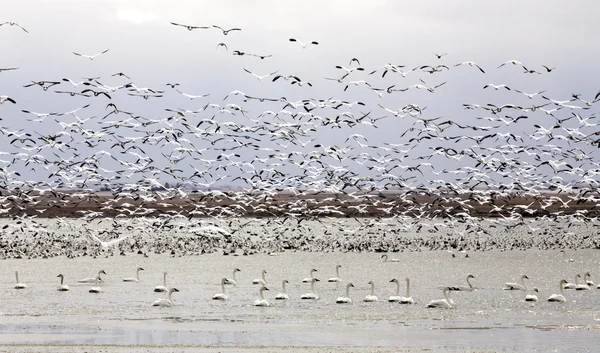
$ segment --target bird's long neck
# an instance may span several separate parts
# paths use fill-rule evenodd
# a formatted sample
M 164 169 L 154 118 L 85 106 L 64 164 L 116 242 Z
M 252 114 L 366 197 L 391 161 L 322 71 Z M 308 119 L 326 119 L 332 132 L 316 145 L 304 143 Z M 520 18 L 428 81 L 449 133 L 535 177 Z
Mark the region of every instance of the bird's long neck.
M 397 290 L 396 291 L 396 296 L 399 296 L 399 293 L 400 285 L 398 281 L 396 281 Z
M 471 291 L 472 289 L 473 291 L 473 286 L 470 282 L 471 277 L 467 277 L 467 283 Z
M 336 267 L 336 277 L 339 278 L 339 267 L 340 266 Z
M 371 296 L 374 296 L 374 288 L 375 286 L 373 282 L 371 284 Z
M 60 277 L 61 281 L 60 280 L 61 287 L 63 285 L 64 277 L 62 276 Z
M 526 290 L 528 289 L 525 282 L 525 277 L 521 277 L 521 283 L 522 285 L 525 289 Z
M 350 284 L 346 285 L 346 297 L 350 298 L 349 297 L 349 291 L 350 285 L 348 285 Z
M 282 289 L 283 293 L 286 293 L 286 282 L 284 281 L 282 281 Z
M 101 275 L 102 273 L 103 272 L 99 271 L 96 279 L 99 280 L 101 280 Z
M 166 287 L 166 278 L 167 274 L 166 271 L 163 275 L 163 286 Z
M 564 286 L 563 282 L 560 282 L 559 287 L 560 285 L 560 294 L 564 296 L 563 287 Z
M 314 293 L 315 293 L 314 285 L 315 281 L 313 281 L 315 280 L 311 281 L 311 292 Z
M 225 281 L 221 281 L 222 293 L 225 294 Z
M 578 280 L 579 282 L 579 277 L 581 276 L 577 275 L 575 277 L 575 282 L 576 286 L 580 284 L 579 283 Z
M 262 280 L 266 283 L 265 275 L 265 271 L 263 271 L 262 274 Z
M 410 280 L 408 277 L 406 280 L 406 297 L 410 297 Z
M 18 271 L 15 271 L 16 281 L 18 284 L 19 282 Z
M 139 282 L 139 277 L 140 269 L 137 269 L 136 274 L 136 278 Z
M 444 296 L 444 297 L 447 303 L 448 302 L 449 304 L 448 290 L 446 289 L 445 288 L 443 292 Z
M 261 300 L 264 300 L 264 294 L 263 296 L 264 288 L 265 287 L 261 287 L 259 291 L 259 295 Z
M 238 271 L 234 270 L 233 273 L 233 278 L 234 282 L 237 282 L 236 277 L 236 272 Z
M 171 301 L 172 301 L 172 295 L 173 291 L 172 289 L 168 291 L 167 296 L 168 300 Z

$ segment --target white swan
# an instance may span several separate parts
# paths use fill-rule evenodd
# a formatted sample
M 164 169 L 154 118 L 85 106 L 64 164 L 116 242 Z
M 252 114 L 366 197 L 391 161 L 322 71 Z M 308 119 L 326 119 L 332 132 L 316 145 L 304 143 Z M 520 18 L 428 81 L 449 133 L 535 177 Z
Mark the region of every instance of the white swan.
M 576 288 L 579 284 L 579 279 L 581 278 L 580 274 L 576 274 L 575 277 L 575 281 L 574 283 L 570 283 L 565 280 L 566 283 L 564 284 L 563 289 L 576 289 Z
M 532 302 L 537 302 L 538 300 L 538 298 L 536 294 L 533 293 L 539 293 L 538 288 L 536 288 L 534 287 L 531 294 L 527 294 L 525 297 L 525 301 Z
M 100 270 L 97 275 L 96 277 L 85 278 L 77 281 L 80 283 L 96 283 L 97 279 L 100 282 L 104 282 L 102 278 L 101 279 L 101 274 L 105 274 L 106 276 L 106 272 L 104 270 Z
M 152 306 L 156 306 L 171 307 L 174 305 L 172 301 L 172 293 L 174 292 L 178 292 L 180 291 L 176 288 L 170 288 L 167 293 L 167 298 L 162 298 L 157 300 L 153 302 Z
M 470 279 L 474 279 L 475 277 L 471 274 L 469 274 L 466 279 L 467 285 L 468 286 L 455 286 L 447 287 L 449 291 L 473 291 L 474 289 L 473 285 L 470 283 Z
M 16 280 L 16 284 L 14 288 L 17 289 L 24 289 L 28 287 L 23 283 L 21 283 L 19 282 L 18 271 L 15 271 Z
M 578 283 L 578 281 L 575 282 L 577 282 L 575 288 L 575 290 L 590 290 L 590 286 L 587 283 L 587 275 L 583 283 Z M 580 274 L 579 276 L 578 274 L 579 278 L 581 278 Z
M 404 297 L 400 297 L 399 303 L 402 304 L 413 304 L 415 303 L 413 299 L 410 295 L 410 280 L 408 277 L 405 279 L 406 283 L 406 294 Z
M 447 287 L 446 286 L 443 290 L 444 299 L 439 299 L 430 301 L 427 305 L 426 307 L 429 308 L 438 308 L 451 309 L 454 307 L 449 298 L 448 294 L 451 288 Z
M 60 286 L 56 289 L 59 291 L 69 291 L 69 289 L 68 285 L 64 284 L 64 276 L 61 274 L 60 274 L 56 277 L 60 277 Z
M 251 282 L 254 284 L 257 284 L 266 285 L 266 282 L 265 275 L 267 272 L 267 271 L 263 269 L 261 273 L 261 278 L 259 279 L 255 279 Z
M 591 287 L 595 286 L 594 282 L 591 279 L 591 274 L 588 270 L 584 275 L 584 279 L 587 285 Z
M 383 262 L 399 262 L 399 260 L 395 258 L 388 259 L 388 255 L 387 254 L 383 254 L 381 257 L 382 260 L 383 258 Z
M 310 277 L 305 278 L 301 281 L 304 283 L 311 283 L 312 279 L 316 277 L 314 277 L 314 272 L 318 272 L 317 269 L 312 268 L 310 272 Z
M 366 302 L 374 302 L 378 301 L 378 297 L 375 295 L 374 291 L 375 285 L 374 281 L 371 281 L 367 283 L 371 285 L 371 290 L 370 294 L 365 297 L 364 300 Z
M 565 299 L 563 289 L 565 284 L 567 284 L 567 281 L 563 279 L 559 282 L 560 294 L 553 294 L 546 300 L 549 302 L 566 302 L 566 297 Z
M 396 294 L 394 295 L 389 296 L 388 301 L 391 302 L 399 302 L 401 298 L 400 294 L 399 293 L 400 289 L 400 285 L 398 279 L 394 278 L 395 279 L 390 280 L 390 283 L 396 283 Z
M 255 300 L 253 305 L 256 306 L 266 307 L 270 306 L 270 305 L 266 299 L 264 299 L 263 291 L 270 290 L 262 284 L 259 290 L 259 299 L 257 299 Z
M 95 285 L 89 289 L 89 293 L 100 293 L 102 290 L 100 286 L 100 281 L 101 279 L 99 274 L 96 278 Z
M 139 283 L 140 281 L 139 277 L 139 273 L 141 270 L 145 270 L 141 267 L 138 267 L 136 273 L 136 277 L 134 278 L 125 278 L 124 277 L 123 282 L 134 282 Z
M 351 283 L 347 283 L 345 289 L 345 297 L 339 297 L 336 299 L 336 303 L 339 304 L 349 304 L 353 302 L 349 296 L 349 288 L 355 286 Z
M 521 278 L 521 283 L 513 283 L 509 282 L 505 283 L 503 290 L 527 290 L 527 287 L 525 283 L 525 279 L 529 279 L 527 275 L 522 275 Z
M 229 300 L 229 297 L 226 295 L 225 290 L 225 284 L 227 284 L 228 279 L 226 278 L 222 278 L 221 283 L 222 292 L 217 294 L 213 295 L 212 299 L 215 300 L 219 300 L 224 301 Z
M 236 285 L 238 284 L 236 278 L 236 273 L 242 271 L 238 268 L 236 268 L 233 270 L 233 274 L 231 279 L 227 278 L 226 279 L 226 285 Z
M 154 292 L 167 292 L 168 290 L 167 285 L 166 287 L 166 283 L 167 271 L 163 272 L 163 285 L 159 285 L 154 288 Z
M 339 269 L 343 266 L 338 264 L 337 266 L 336 264 L 336 277 L 332 277 L 328 279 L 328 282 L 341 282 L 341 278 L 339 276 Z
M 286 284 L 290 282 L 286 279 L 285 278 L 282 282 L 282 291 L 277 294 L 275 298 L 277 300 L 288 300 L 289 298 L 289 297 L 286 291 Z
M 315 293 L 314 284 L 319 281 L 317 278 L 312 278 L 311 282 L 311 292 L 305 293 L 301 295 L 301 299 L 310 299 L 314 300 L 319 299 L 319 296 Z

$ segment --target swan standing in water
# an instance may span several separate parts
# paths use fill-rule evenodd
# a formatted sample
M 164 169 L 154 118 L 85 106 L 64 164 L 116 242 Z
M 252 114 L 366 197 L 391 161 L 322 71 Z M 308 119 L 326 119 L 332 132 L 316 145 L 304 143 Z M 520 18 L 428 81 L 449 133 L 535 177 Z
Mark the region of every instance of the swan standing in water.
M 342 281 L 340 277 L 339 276 L 339 269 L 343 266 L 338 264 L 337 266 L 336 264 L 336 276 L 328 279 L 328 282 L 336 283 L 336 289 L 341 281 Z
M 301 281 L 304 283 L 311 283 L 312 279 L 316 277 L 314 277 L 314 272 L 318 272 L 317 269 L 311 269 L 310 273 L 310 277 L 306 278 L 305 278 Z
M 402 304 L 413 304 L 415 303 L 413 299 L 410 295 L 410 280 L 408 277 L 405 279 L 406 283 L 406 294 L 404 297 L 400 297 L 399 303 Z
M 255 279 L 251 282 L 254 284 L 260 284 L 264 286 L 266 285 L 266 282 L 265 275 L 267 272 L 267 271 L 263 269 L 261 273 L 261 278 L 259 279 Z
M 529 276 L 523 275 L 521 277 L 521 283 L 511 283 L 509 282 L 505 283 L 503 290 L 527 290 L 527 287 L 525 283 L 525 279 L 530 279 L 527 277 Z
M 366 302 L 374 302 L 378 301 L 378 297 L 375 295 L 374 291 L 375 285 L 374 281 L 371 281 L 367 283 L 371 285 L 371 290 L 370 294 L 365 297 L 364 300 Z
M 594 282 L 591 279 L 591 274 L 588 270 L 584 275 L 584 279 L 585 281 L 588 286 L 593 287 L 595 286 Z
M 467 285 L 468 286 L 453 286 L 447 287 L 449 291 L 473 291 L 474 289 L 473 285 L 470 283 L 470 279 L 474 279 L 475 277 L 471 274 L 469 274 L 466 279 Z
M 101 279 L 99 274 L 96 278 L 95 285 L 89 289 L 89 293 L 100 293 L 102 290 L 100 286 L 100 281 Z
M 351 283 L 347 283 L 345 289 L 345 297 L 339 297 L 336 299 L 336 303 L 339 304 L 349 304 L 353 302 L 349 296 L 349 291 L 350 287 L 354 287 L 355 286 Z
M 222 292 L 217 294 L 213 295 L 212 299 L 215 300 L 219 300 L 224 301 L 229 300 L 229 299 L 225 292 L 225 284 L 227 284 L 228 279 L 226 278 L 222 278 L 221 283 Z
M 233 270 L 233 274 L 231 279 L 227 278 L 226 279 L 226 283 L 224 284 L 231 285 L 236 285 L 238 284 L 236 278 L 236 273 L 242 271 L 238 268 L 236 268 Z
M 389 296 L 388 301 L 391 302 L 399 302 L 401 298 L 400 294 L 399 293 L 400 289 L 400 285 L 398 279 L 394 278 L 395 279 L 390 280 L 390 283 L 396 283 L 396 294 L 394 295 Z
M 575 281 L 574 283 L 570 283 L 565 280 L 565 284 L 563 287 L 563 289 L 576 289 L 579 284 L 579 279 L 581 278 L 580 274 L 576 274 L 575 277 Z
M 139 283 L 140 281 L 139 277 L 139 273 L 141 270 L 145 270 L 141 267 L 138 267 L 136 273 L 136 277 L 134 278 L 125 278 L 124 277 L 123 282 L 134 282 Z
M 288 300 L 289 298 L 289 297 L 286 291 L 286 284 L 290 282 L 286 279 L 285 278 L 282 282 L 282 291 L 277 294 L 275 298 L 277 300 Z
M 56 276 L 60 278 L 60 286 L 56 289 L 59 291 L 69 291 L 69 289 L 68 285 L 64 284 L 64 276 L 62 274 L 58 274 L 60 275 Z
M 163 274 L 163 285 L 156 286 L 154 290 L 154 292 L 167 292 L 168 290 L 167 286 L 166 285 L 166 280 L 167 274 L 166 270 Z
M 533 293 L 539 293 L 538 288 L 536 288 L 534 287 L 531 294 L 527 294 L 525 297 L 525 301 L 532 302 L 537 302 L 538 300 L 538 298 L 536 294 Z
M 106 272 L 104 270 L 100 270 L 97 275 L 96 277 L 85 278 L 77 281 L 80 283 L 96 283 L 96 281 L 103 282 L 104 282 L 102 278 L 101 279 L 101 274 L 107 275 L 106 274 Z
M 577 283 L 575 287 L 575 290 L 590 290 L 590 286 L 587 283 L 587 275 L 583 283 Z M 578 277 L 581 278 L 581 276 Z
M 315 300 L 320 298 L 319 297 L 315 292 L 314 285 L 314 283 L 320 281 L 316 278 L 312 278 L 310 284 L 311 282 L 311 292 L 305 293 L 301 295 L 301 299 L 311 299 Z
M 20 283 L 19 280 L 18 271 L 15 271 L 16 280 L 16 284 L 14 288 L 17 289 L 24 289 L 28 287 L 23 283 Z
M 566 297 L 565 299 L 563 289 L 565 284 L 567 284 L 567 281 L 563 279 L 559 282 L 560 294 L 553 294 L 546 300 L 549 302 L 566 302 Z
M 270 305 L 266 299 L 264 299 L 263 291 L 264 292 L 270 290 L 263 284 L 261 284 L 261 286 L 259 290 L 259 298 L 255 300 L 253 305 L 256 306 L 266 307 L 270 306 Z
M 399 260 L 395 258 L 388 259 L 388 255 L 387 254 L 383 254 L 381 257 L 382 260 L 383 258 L 383 262 L 399 262 Z
M 444 299 L 439 299 L 430 301 L 427 305 L 426 307 L 429 308 L 438 308 L 451 309 L 454 307 L 450 300 L 448 294 L 450 290 L 450 287 L 445 287 L 443 290 Z
M 172 293 L 174 292 L 178 292 L 180 291 L 176 288 L 170 288 L 167 293 L 167 298 L 165 299 L 166 298 L 157 299 L 157 300 L 153 302 L 152 306 L 172 307 L 174 305 L 172 301 Z

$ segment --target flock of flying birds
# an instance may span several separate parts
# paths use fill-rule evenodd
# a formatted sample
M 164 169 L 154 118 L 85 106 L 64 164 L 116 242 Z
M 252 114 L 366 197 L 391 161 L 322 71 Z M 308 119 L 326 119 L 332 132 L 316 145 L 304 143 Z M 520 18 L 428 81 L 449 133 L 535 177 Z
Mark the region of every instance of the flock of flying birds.
M 278 72 L 257 73 L 249 69 L 251 57 L 276 61 L 277 54 L 250 53 L 232 49 L 231 54 L 239 57 L 239 73 L 256 78 L 256 85 L 288 83 L 307 98 L 316 86 L 331 81 L 340 88 L 328 98 L 291 99 L 232 90 L 222 98 L 210 93 L 189 93 L 177 82 L 165 82 L 164 87 L 143 87 L 123 71 L 106 76 L 33 78 L 21 85 L 46 97 L 67 96 L 72 103 L 62 111 L 40 112 L 23 104 L 4 84 L 0 97 L 0 130 L 4 152 L 0 152 L 0 213 L 11 218 L 0 231 L 2 257 L 17 257 L 98 255 L 105 251 L 170 252 L 175 255 L 223 250 L 226 255 L 242 248 L 244 254 L 290 250 L 394 251 L 424 247 L 484 250 L 496 247 L 598 247 L 595 237 L 583 236 L 573 243 L 557 242 L 558 235 L 578 233 L 576 227 L 598 227 L 600 161 L 596 158 L 600 140 L 596 110 L 600 92 L 575 92 L 569 97 L 553 97 L 544 90 L 529 93 L 511 84 L 490 83 L 481 87 L 493 95 L 510 93 L 519 104 L 461 102 L 465 115 L 453 118 L 430 115 L 428 107 L 417 100 L 394 106 L 382 103 L 391 96 L 399 103 L 404 92 L 422 92 L 423 97 L 452 89 L 452 82 L 436 80 L 447 72 L 459 70 L 461 75 L 484 75 L 491 70 L 471 61 L 449 63 L 450 53 L 434 54 L 430 63 L 411 67 L 391 63 L 367 69 L 358 58 L 349 58 L 348 65 L 332 64 L 330 77 L 308 79 L 299 74 Z M 518 228 L 530 233 L 546 235 L 545 243 L 517 239 L 476 244 L 466 238 L 469 233 L 489 234 L 493 228 L 507 230 Z M 493 69 L 521 72 L 529 80 L 561 69 L 508 60 Z M 190 25 L 171 22 L 172 30 L 185 29 L 194 33 L 218 29 L 225 36 L 234 36 L 243 29 Z M 281 50 L 298 49 L 307 56 L 325 44 L 290 38 Z M 135 112 L 146 101 L 160 99 L 168 105 L 153 118 Z M 141 237 L 176 230 L 193 236 L 174 236 L 172 244 Z M 72 54 L 100 65 L 104 57 L 112 54 L 108 48 L 91 56 L 74 50 Z M 66 216 L 97 223 L 81 232 L 69 225 Z M 0 23 L 2 36 L 14 26 L 23 30 L 9 35 L 36 35 L 15 22 Z M 307 233 L 302 223 L 309 220 L 322 222 L 321 234 Z M 184 96 L 193 108 L 168 107 L 171 97 Z M 0 82 L 17 71 L 27 70 L 17 66 L 0 66 Z M 367 137 L 388 129 L 398 130 L 392 141 Z M 435 233 L 436 238 L 401 237 L 407 231 Z M 230 51 L 224 41 L 212 48 L 218 56 Z M 347 101 L 345 94 L 364 94 L 365 100 Z M 39 220 L 51 216 L 57 223 L 51 226 Z

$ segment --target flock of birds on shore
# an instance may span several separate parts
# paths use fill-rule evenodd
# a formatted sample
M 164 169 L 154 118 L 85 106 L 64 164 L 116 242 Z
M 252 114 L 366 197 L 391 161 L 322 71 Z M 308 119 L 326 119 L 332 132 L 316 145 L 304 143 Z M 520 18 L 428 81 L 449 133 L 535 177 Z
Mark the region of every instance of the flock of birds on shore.
M 1 257 L 99 256 L 107 251 L 114 253 L 171 252 L 176 255 L 221 251 L 228 255 L 242 248 L 245 255 L 260 251 L 307 250 L 307 243 L 315 243 L 301 223 L 336 217 L 342 221 L 333 227 L 324 227 L 321 250 L 366 251 L 395 251 L 422 247 L 482 250 L 501 247 L 599 247 L 596 238 L 579 234 L 578 227 L 598 227 L 600 197 L 598 190 L 600 132 L 595 111 L 600 92 L 575 92 L 569 97 L 554 97 L 543 89 L 530 94 L 513 85 L 490 83 L 481 88 L 494 94 L 510 93 L 519 104 L 460 103 L 466 113 L 458 119 L 428 114 L 433 109 L 417 102 L 396 106 L 384 105 L 385 99 L 409 91 L 430 95 L 453 89 L 451 82 L 434 80 L 458 69 L 463 74 L 485 75 L 490 70 L 472 61 L 449 62 L 449 53 L 431 55 L 432 62 L 410 68 L 390 63 L 369 69 L 357 58 L 349 58 L 348 65 L 331 65 L 331 76 L 320 80 L 274 69 L 264 75 L 247 68 L 255 59 L 276 61 L 278 55 L 231 50 L 224 41 L 212 48 L 217 56 L 229 53 L 240 57 L 239 75 L 251 75 L 258 85 L 290 84 L 307 97 L 317 85 L 335 81 L 340 89 L 331 95 L 362 92 L 366 99 L 351 102 L 340 98 L 305 98 L 296 100 L 233 90 L 221 98 L 210 93 L 190 94 L 177 82 L 168 82 L 162 87 L 144 87 L 123 72 L 80 79 L 56 76 L 44 81 L 33 77 L 21 86 L 49 98 L 70 97 L 64 111 L 36 112 L 35 107 L 22 106 L 18 95 L 0 91 L 0 130 L 6 150 L 0 153 L 0 213 L 9 219 L 0 232 Z M 519 227 L 527 233 L 543 234 L 546 240 L 536 243 L 514 238 L 506 242 L 475 244 L 465 238 L 470 234 L 484 235 L 494 231 L 481 225 L 483 216 L 503 235 Z M 509 60 L 498 65 L 496 69 L 519 72 L 535 83 L 535 78 L 561 69 Z M 135 108 L 153 100 L 173 101 L 183 96 L 194 108 L 166 107 L 153 118 L 136 113 Z M 171 23 L 172 30 L 187 29 L 182 35 L 194 35 L 205 30 L 218 30 L 229 39 L 244 29 Z M 300 57 L 327 44 L 289 38 L 283 50 L 299 50 Z M 0 35 L 36 35 L 15 22 L 0 23 Z M 100 65 L 104 56 L 112 55 L 109 48 L 92 55 L 73 51 L 73 55 Z M 366 137 L 384 129 L 398 129 L 393 141 L 375 141 Z M 171 244 L 147 237 L 173 231 L 194 236 L 174 236 Z M 436 233 L 437 239 L 400 238 L 405 231 Z M 64 215 L 74 216 L 93 226 L 77 232 Z M 26 69 L 15 66 L 0 66 L 0 80 Z M 331 242 L 331 229 L 340 228 L 335 235 L 349 238 L 343 241 Z M 257 223 L 263 230 L 258 243 L 252 241 Z M 350 218 L 360 225 L 349 230 L 343 220 Z M 50 216 L 57 222 L 52 227 L 39 220 Z M 561 241 L 565 233 L 578 237 L 575 242 Z M 375 235 L 390 234 L 396 240 L 382 239 Z M 263 219 L 245 221 L 242 217 L 258 217 Z M 299 232 L 283 238 L 282 232 Z M 22 29 L 12 34 L 11 27 Z
M 575 274 L 575 281 L 571 283 L 564 279 L 559 280 L 559 293 L 552 294 L 547 298 L 547 302 L 567 302 L 564 290 L 588 291 L 592 289 L 600 289 L 600 284 L 596 286 L 592 280 L 591 274 L 588 270 L 583 277 L 579 274 Z M 443 299 L 431 300 L 425 307 L 433 308 L 454 309 L 456 304 L 449 296 L 449 292 L 472 292 L 478 289 L 470 281 L 476 277 L 469 273 L 466 278 L 466 285 L 448 286 L 439 287 L 443 292 Z M 523 274 L 518 282 L 506 282 L 501 289 L 512 291 L 524 291 L 529 292 L 522 299 L 527 302 L 535 302 L 539 300 L 537 296 L 538 288 L 534 287 L 529 288 L 526 282 L 530 278 Z M 326 282 L 335 284 L 336 290 L 341 283 L 346 291 L 334 301 L 338 304 L 349 304 L 353 302 L 350 295 L 350 289 L 355 287 L 353 283 L 342 279 L 340 275 L 340 270 L 343 266 L 338 264 L 335 268 L 335 276 L 328 278 Z M 386 298 L 388 302 L 403 304 L 416 304 L 410 293 L 410 277 L 405 278 L 405 294 L 401 295 L 400 289 L 401 283 L 396 277 L 388 282 L 395 284 L 395 293 Z M 151 306 L 159 306 L 170 307 L 174 306 L 172 295 L 180 290 L 175 287 L 167 285 L 167 274 L 166 270 L 163 274 L 163 283 L 154 288 L 154 292 L 165 293 L 165 298 L 160 298 L 153 302 Z M 226 291 L 226 286 L 236 286 L 243 283 L 235 276 L 241 271 L 237 266 L 233 271 L 231 277 L 223 277 L 220 282 L 221 292 L 214 294 L 211 300 L 222 301 L 231 300 Z M 254 279 L 251 283 L 258 287 L 259 297 L 253 302 L 253 306 L 269 306 L 273 305 L 264 297 L 264 292 L 272 290 L 267 285 L 267 271 L 263 269 L 259 278 Z M 310 290 L 299 296 L 300 300 L 316 300 L 321 299 L 315 289 L 315 283 L 322 281 L 314 275 L 319 270 L 312 268 L 310 272 L 310 276 L 305 278 L 300 282 L 310 284 Z M 103 292 L 102 285 L 106 281 L 101 277 L 108 274 L 101 269 L 96 276 L 78 280 L 77 284 L 95 284 L 89 289 L 89 293 L 99 293 Z M 282 279 L 281 284 L 281 289 L 274 297 L 275 301 L 281 301 L 290 300 L 290 296 L 286 289 L 286 285 L 290 283 L 288 279 Z M 363 302 L 378 302 L 379 299 L 375 292 L 375 281 L 369 281 L 370 291 L 364 298 Z M 137 267 L 135 277 L 124 278 L 122 282 L 135 283 L 141 283 L 140 272 L 145 270 L 141 267 Z M 60 284 L 56 289 L 62 293 L 70 290 L 69 286 L 65 284 L 63 274 L 59 274 Z M 21 290 L 26 289 L 27 285 L 19 280 L 19 273 L 15 270 L 16 283 L 14 288 Z M 388 259 L 385 254 L 382 258 L 384 262 L 399 262 L 395 259 Z

